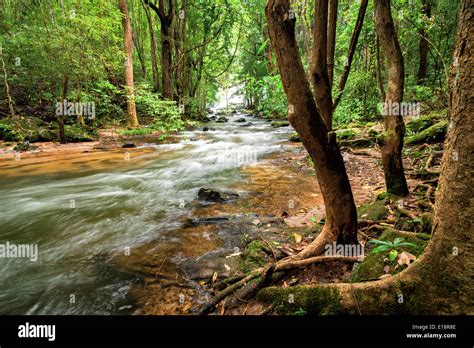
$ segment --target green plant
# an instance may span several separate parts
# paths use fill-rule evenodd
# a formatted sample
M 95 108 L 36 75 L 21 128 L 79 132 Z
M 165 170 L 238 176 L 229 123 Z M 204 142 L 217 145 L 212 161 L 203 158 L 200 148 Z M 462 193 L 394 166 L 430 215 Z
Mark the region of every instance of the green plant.
M 404 238 L 396 238 L 392 241 L 385 241 L 373 239 L 368 242 L 370 243 L 379 245 L 370 251 L 371 253 L 376 254 L 384 252 L 390 250 L 389 255 L 389 261 L 394 261 L 398 254 L 398 248 L 406 246 L 417 248 L 419 247 L 416 244 L 408 242 L 404 242 Z

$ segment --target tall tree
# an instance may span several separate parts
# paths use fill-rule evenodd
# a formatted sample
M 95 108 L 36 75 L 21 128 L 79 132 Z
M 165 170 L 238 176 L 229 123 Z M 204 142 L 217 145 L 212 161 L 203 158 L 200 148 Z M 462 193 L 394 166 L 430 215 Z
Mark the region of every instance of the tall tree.
M 149 31 L 150 41 L 150 50 L 152 70 L 152 74 L 154 85 L 155 92 L 158 92 L 160 90 L 160 86 L 158 74 L 158 67 L 156 51 L 156 42 L 155 35 L 152 18 L 150 12 L 149 8 L 146 4 L 146 0 L 143 0 L 143 5 L 145 12 Z
M 425 24 L 420 29 L 419 54 L 419 67 L 417 77 L 417 84 L 424 84 L 427 75 L 428 63 L 429 43 L 427 37 L 428 33 L 425 29 Z M 422 0 L 422 12 L 424 21 L 431 17 L 431 5 L 430 0 Z
M 402 158 L 403 143 L 405 132 L 405 127 L 401 110 L 401 104 L 403 99 L 404 83 L 404 62 L 394 25 L 391 13 L 391 7 L 390 0 L 377 0 L 375 3 L 375 11 L 376 29 L 382 49 L 385 54 L 388 66 L 388 86 L 384 103 L 384 117 L 385 135 L 380 140 L 386 187 L 388 193 L 394 194 L 400 196 L 406 196 L 408 193 L 408 188 L 404 173 Z M 394 110 L 400 111 L 393 113 L 392 106 L 395 106 Z
M 161 51 L 162 77 L 163 97 L 172 101 L 173 97 L 172 65 L 172 33 L 173 35 L 172 26 L 175 16 L 175 11 L 174 0 L 168 0 L 168 6 L 165 5 L 165 0 L 159 0 L 159 6 L 154 5 L 150 0 L 146 0 L 147 5 L 150 6 L 160 19 L 161 29 L 161 40 L 162 46 Z
M 335 132 L 331 132 L 326 122 L 315 103 L 315 97 L 312 92 L 302 63 L 295 37 L 295 17 L 290 15 L 290 0 L 268 0 L 266 7 L 266 14 L 271 41 L 275 52 L 289 107 L 289 121 L 302 138 L 302 142 L 314 161 L 318 180 L 323 196 L 326 208 L 326 219 L 324 228 L 311 245 L 298 255 L 303 258 L 322 253 L 326 244 L 336 241 L 340 243 L 357 243 L 357 220 L 356 209 L 349 181 L 335 136 Z M 326 51 L 321 41 L 327 42 L 323 36 L 319 39 L 316 34 L 313 54 L 319 55 L 322 60 L 326 60 Z M 324 1 L 317 1 L 325 13 L 322 17 L 323 24 L 319 24 L 326 32 L 327 26 L 327 3 L 324 7 Z M 318 67 L 313 65 L 314 74 L 318 72 Z M 325 77 L 327 83 L 327 72 Z
M 127 100 L 127 107 L 128 123 L 129 127 L 137 127 L 139 126 L 136 110 L 135 100 L 134 85 L 134 79 L 133 66 L 132 53 L 133 47 L 132 30 L 131 23 L 128 10 L 127 1 L 125 0 L 119 0 L 119 8 L 123 15 L 124 41 L 124 48 L 126 57 L 125 62 L 125 85 Z

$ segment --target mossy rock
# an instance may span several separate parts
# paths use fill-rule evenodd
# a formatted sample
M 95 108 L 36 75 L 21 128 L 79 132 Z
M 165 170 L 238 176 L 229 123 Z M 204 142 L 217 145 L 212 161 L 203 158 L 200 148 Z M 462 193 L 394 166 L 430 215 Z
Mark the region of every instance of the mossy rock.
M 67 141 L 72 142 L 86 142 L 93 141 L 94 139 L 92 134 L 91 134 L 85 129 L 78 125 L 65 125 L 65 134 Z
M 361 132 L 357 129 L 351 128 L 348 128 L 346 129 L 337 130 L 336 133 L 336 138 L 338 141 L 343 140 L 348 140 L 353 139 Z
M 383 220 L 387 218 L 389 212 L 385 205 L 385 201 L 379 200 L 370 204 L 366 204 L 359 206 L 357 210 L 359 219 L 370 220 Z
M 295 286 L 286 288 L 276 287 L 267 287 L 258 292 L 257 297 L 260 301 L 274 304 L 274 309 L 278 314 L 295 315 L 302 314 L 319 315 L 333 315 L 340 314 L 341 310 L 340 302 L 341 298 L 337 289 L 325 287 Z
M 444 140 L 446 133 L 448 124 L 448 120 L 442 120 L 416 134 L 406 138 L 405 143 L 407 145 L 424 143 L 429 142 L 439 142 Z
M 276 120 L 278 121 L 273 121 L 271 124 L 272 127 L 277 128 L 286 127 L 290 126 L 289 122 L 285 121 L 280 121 Z
M 290 135 L 289 140 L 289 141 L 294 142 L 301 142 L 301 138 L 298 134 L 297 132 L 294 132 Z
M 25 141 L 29 141 L 30 143 L 42 141 L 50 141 L 54 138 L 54 134 L 49 129 L 47 124 L 46 124 L 40 119 L 36 117 L 21 117 L 15 120 L 11 119 L 0 120 L 0 139 L 7 141 L 20 142 Z
M 260 267 L 266 265 L 269 259 L 268 255 L 266 251 L 267 247 L 263 241 L 258 240 L 254 240 L 248 244 L 243 252 L 240 256 L 239 265 L 239 272 L 247 273 Z
M 434 124 L 435 120 L 433 117 L 429 116 L 421 116 L 423 117 L 414 118 L 406 124 L 406 129 L 411 132 L 416 133 L 418 133 L 431 126 Z
M 356 267 L 350 277 L 351 282 L 355 282 L 378 279 L 381 276 L 385 274 L 384 267 L 389 264 L 390 270 L 389 274 L 394 275 L 405 269 L 407 266 L 400 266 L 395 269 L 397 262 L 396 260 L 387 263 L 383 260 L 388 257 L 390 250 L 386 250 L 388 251 L 377 254 L 370 253 L 370 251 L 366 251 L 365 259 Z M 405 242 L 415 243 L 418 247 L 406 246 L 398 247 L 397 250 L 400 253 L 404 251 L 419 257 L 428 243 L 430 236 L 421 234 L 410 236 L 403 235 L 394 230 L 387 230 L 382 233 L 379 240 L 392 242 L 396 238 L 403 238 Z

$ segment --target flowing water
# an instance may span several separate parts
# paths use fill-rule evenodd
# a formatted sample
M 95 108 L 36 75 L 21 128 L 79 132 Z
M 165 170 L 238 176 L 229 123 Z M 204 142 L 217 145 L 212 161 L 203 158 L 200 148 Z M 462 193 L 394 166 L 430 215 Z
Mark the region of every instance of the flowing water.
M 172 241 L 178 244 L 185 237 L 177 233 L 170 235 L 169 231 L 180 231 L 183 216 L 190 216 L 199 188 L 206 187 L 224 191 L 237 182 L 245 182 L 246 178 L 240 169 L 245 165 L 253 165 L 266 156 L 279 150 L 288 137 L 289 128 L 274 129 L 264 120 L 236 114 L 229 118 L 229 123 L 209 123 L 204 126 L 216 129 L 206 132 L 201 129 L 182 132 L 179 143 L 162 145 L 144 144 L 137 149 L 81 154 L 55 160 L 44 165 L 19 161 L 0 167 L 0 244 L 8 243 L 38 245 L 38 260 L 14 258 L 0 258 L 0 314 L 110 314 L 123 313 L 121 309 L 130 307 L 129 289 L 140 280 L 142 275 L 114 271 L 114 265 L 109 265 L 110 256 L 139 249 L 141 253 L 152 253 L 157 244 Z M 243 116 L 254 124 L 249 127 L 235 121 Z M 179 248 L 171 251 L 177 255 L 166 255 L 179 263 Z M 249 194 L 243 190 L 238 194 Z M 225 234 L 218 237 L 225 240 Z

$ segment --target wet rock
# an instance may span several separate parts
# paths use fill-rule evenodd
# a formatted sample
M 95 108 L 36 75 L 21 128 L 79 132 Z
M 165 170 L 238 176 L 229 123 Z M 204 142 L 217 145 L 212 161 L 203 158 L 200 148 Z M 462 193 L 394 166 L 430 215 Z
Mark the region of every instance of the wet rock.
M 244 125 L 239 126 L 241 127 L 249 127 L 253 126 L 253 123 L 251 122 L 248 123 Z
M 201 118 L 201 122 L 206 123 L 211 122 L 211 118 L 206 116 L 205 116 Z
M 209 189 L 205 188 L 201 188 L 198 193 L 198 196 L 199 200 L 207 202 L 221 203 L 223 202 L 237 199 L 240 195 L 233 193 L 220 193 L 216 191 Z
M 219 117 L 216 122 L 219 123 L 224 123 L 228 122 L 228 119 L 225 117 Z
M 137 146 L 136 144 L 132 143 L 128 143 L 123 145 L 122 146 L 123 149 L 136 148 Z
M 203 127 L 202 131 L 206 132 L 209 131 L 215 131 L 216 129 L 215 128 Z
M 246 121 L 246 119 L 244 118 L 240 118 L 238 119 L 234 122 L 241 123 L 245 123 Z

